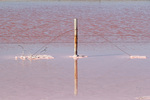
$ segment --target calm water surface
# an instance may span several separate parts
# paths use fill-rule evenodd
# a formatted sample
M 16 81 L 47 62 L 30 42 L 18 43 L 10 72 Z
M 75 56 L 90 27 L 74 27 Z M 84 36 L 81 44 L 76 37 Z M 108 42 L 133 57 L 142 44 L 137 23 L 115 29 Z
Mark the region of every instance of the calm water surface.
M 0 2 L 0 76 L 0 99 L 5 100 L 93 100 L 136 100 L 135 97 L 150 96 L 150 77 L 149 73 L 150 69 L 149 67 L 150 63 L 149 59 L 150 41 L 150 2 Z M 79 53 L 89 57 L 76 60 L 68 57 L 73 55 L 73 19 L 78 17 L 79 23 Z M 48 60 L 31 60 L 33 61 L 25 60 L 15 60 L 13 57 L 23 55 L 23 50 L 25 55 L 35 54 L 34 53 L 41 48 L 43 48 L 36 54 L 46 54 L 54 56 L 56 59 Z M 147 59 L 129 59 L 129 56 L 125 52 L 129 54 L 147 56 Z

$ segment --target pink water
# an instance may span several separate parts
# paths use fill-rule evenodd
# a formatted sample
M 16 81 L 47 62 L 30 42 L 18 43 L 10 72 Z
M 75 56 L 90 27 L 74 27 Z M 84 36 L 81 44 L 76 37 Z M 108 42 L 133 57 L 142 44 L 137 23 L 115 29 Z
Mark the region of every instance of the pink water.
M 0 76 L 0 100 L 74 100 L 135 100 L 135 97 L 150 96 L 149 62 L 150 38 L 150 3 L 145 1 L 136 1 L 132 2 L 0 2 Z M 78 17 L 79 25 L 79 53 L 88 56 L 87 58 L 79 59 L 75 65 L 75 60 L 68 57 L 73 55 L 73 19 Z M 39 48 L 44 47 L 36 54 L 47 54 L 56 57 L 52 60 L 41 60 L 29 61 L 15 60 L 14 57 L 22 55 L 24 50 L 24 55 L 34 54 Z M 147 59 L 135 59 L 131 60 L 128 55 L 117 48 L 118 47 L 132 55 L 136 55 L 147 56 Z M 74 73 L 74 68 L 78 67 L 78 84 L 75 84 Z M 74 91 L 76 86 L 78 87 L 77 96 L 74 95 Z M 41 52 L 44 48 L 47 51 Z
M 61 3 L 57 2 L 31 2 L 33 3 L 28 2 L 24 3 L 20 2 L 6 3 L 8 2 L 0 2 L 0 29 L 1 27 L 0 34 L 0 43 L 30 43 L 53 42 L 72 42 L 73 38 L 73 19 L 78 17 L 79 21 L 79 29 L 80 37 L 79 42 L 105 42 L 105 40 L 100 36 L 104 36 L 113 42 L 149 42 L 150 38 L 150 31 L 149 27 L 150 19 L 150 7 L 149 2 L 101 2 L 93 2 L 95 3 L 89 2 L 85 3 L 77 2 L 79 3 L 65 2 Z M 56 36 L 58 36 L 61 34 L 65 34 L 57 39 L 52 39 Z

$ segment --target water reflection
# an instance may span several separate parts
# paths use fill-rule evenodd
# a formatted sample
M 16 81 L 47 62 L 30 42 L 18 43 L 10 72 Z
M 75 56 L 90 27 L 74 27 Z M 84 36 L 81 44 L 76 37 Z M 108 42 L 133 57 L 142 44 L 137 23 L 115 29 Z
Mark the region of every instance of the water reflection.
M 74 95 L 76 96 L 78 93 L 78 59 L 74 59 Z

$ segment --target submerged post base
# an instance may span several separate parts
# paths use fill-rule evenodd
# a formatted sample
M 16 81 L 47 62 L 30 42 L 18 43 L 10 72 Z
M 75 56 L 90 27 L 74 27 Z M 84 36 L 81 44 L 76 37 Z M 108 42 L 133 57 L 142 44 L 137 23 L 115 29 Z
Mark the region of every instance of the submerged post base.
M 89 56 L 81 55 L 72 55 L 74 56 L 70 56 L 68 57 L 76 59 L 81 58 L 85 58 Z

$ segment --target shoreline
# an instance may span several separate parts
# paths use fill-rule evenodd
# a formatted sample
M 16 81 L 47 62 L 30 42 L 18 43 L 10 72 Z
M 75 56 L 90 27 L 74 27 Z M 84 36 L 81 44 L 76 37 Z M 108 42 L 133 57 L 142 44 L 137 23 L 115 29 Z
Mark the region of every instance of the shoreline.
M 131 1 L 150 1 L 150 0 L 0 0 L 0 2 L 68 2 L 66 1 L 71 2 L 100 2 L 109 1 L 107 2 L 111 1 L 109 2 L 113 1 L 111 2 L 116 1 L 120 2 L 124 1 L 122 2 Z

